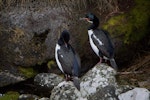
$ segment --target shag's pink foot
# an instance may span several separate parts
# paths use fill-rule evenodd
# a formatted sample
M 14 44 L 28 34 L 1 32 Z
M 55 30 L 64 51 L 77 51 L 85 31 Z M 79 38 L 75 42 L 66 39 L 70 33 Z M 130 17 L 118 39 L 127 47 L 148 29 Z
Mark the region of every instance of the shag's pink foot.
M 100 57 L 99 56 L 100 60 L 97 64 L 101 64 L 102 62 L 102 58 Z
M 72 77 L 69 75 L 65 75 L 65 80 L 68 81 L 72 81 Z

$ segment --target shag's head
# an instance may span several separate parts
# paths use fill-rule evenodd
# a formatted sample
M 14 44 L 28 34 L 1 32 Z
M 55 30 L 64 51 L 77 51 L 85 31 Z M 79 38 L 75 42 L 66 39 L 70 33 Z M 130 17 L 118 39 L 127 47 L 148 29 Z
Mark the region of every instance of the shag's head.
M 60 37 L 65 41 L 63 42 L 68 43 L 70 39 L 70 36 L 68 31 L 66 30 L 64 30 L 61 34 L 61 36 Z
M 70 39 L 70 36 L 68 31 L 66 30 L 64 30 L 61 34 L 59 39 L 58 42 L 60 45 L 64 44 L 65 42 L 67 45 Z
M 85 15 L 86 21 L 88 21 L 89 23 L 93 23 L 93 22 L 95 15 L 92 13 L 88 13 Z
M 92 29 L 96 29 L 99 25 L 99 19 L 92 13 L 87 13 L 84 18 L 81 18 L 81 20 L 84 20 L 90 23 L 91 23 L 93 24 L 89 27 Z

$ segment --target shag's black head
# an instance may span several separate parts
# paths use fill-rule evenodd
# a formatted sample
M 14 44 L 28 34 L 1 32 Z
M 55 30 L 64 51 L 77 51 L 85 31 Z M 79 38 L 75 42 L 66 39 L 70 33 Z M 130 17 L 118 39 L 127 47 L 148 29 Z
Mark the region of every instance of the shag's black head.
M 63 38 L 64 42 L 67 43 L 69 42 L 70 38 L 69 32 L 66 30 L 64 30 L 61 34 L 61 36 L 59 37 Z
M 91 21 L 93 21 L 95 16 L 93 13 L 87 13 L 85 17 L 86 18 L 87 18 Z
M 65 44 L 66 43 L 67 45 L 70 39 L 70 36 L 68 31 L 66 30 L 64 30 L 61 34 L 59 40 L 58 39 L 58 44 L 63 45 L 61 44 Z
M 87 13 L 85 17 L 88 22 L 93 24 L 88 28 L 91 29 L 96 29 L 99 25 L 99 19 L 92 13 Z

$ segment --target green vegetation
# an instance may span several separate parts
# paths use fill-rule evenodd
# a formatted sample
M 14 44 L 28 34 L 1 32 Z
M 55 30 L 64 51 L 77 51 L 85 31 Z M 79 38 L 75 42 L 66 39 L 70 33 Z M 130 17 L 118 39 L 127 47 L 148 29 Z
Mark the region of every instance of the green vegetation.
M 4 94 L 4 96 L 0 97 L 0 100 L 18 100 L 19 94 L 18 92 L 14 92 L 10 91 L 11 92 L 6 92 L 8 93 Z
M 26 76 L 24 77 L 30 78 L 36 75 L 38 73 L 32 68 L 27 68 L 19 67 L 19 71 L 24 75 Z
M 102 27 L 107 30 L 111 33 L 117 35 L 124 34 L 124 39 L 123 37 L 124 43 L 125 43 L 129 44 L 133 42 L 140 41 L 144 37 L 150 32 L 149 28 L 150 14 L 149 10 L 150 8 L 150 1 L 148 0 L 135 0 L 135 6 L 127 13 L 122 14 L 117 16 L 115 16 L 109 19 L 107 23 Z
M 55 62 L 56 61 L 52 60 L 48 62 L 47 65 L 50 70 L 54 64 L 55 66 Z

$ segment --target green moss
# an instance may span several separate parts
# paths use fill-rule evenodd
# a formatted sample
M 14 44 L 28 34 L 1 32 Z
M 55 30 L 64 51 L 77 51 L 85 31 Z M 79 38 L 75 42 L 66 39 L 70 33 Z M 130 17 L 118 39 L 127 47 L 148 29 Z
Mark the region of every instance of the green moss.
M 124 34 L 124 39 L 123 37 L 124 43 L 130 43 L 135 41 L 139 41 L 140 40 L 150 32 L 149 28 L 150 14 L 149 10 L 150 8 L 150 1 L 148 0 L 135 0 L 135 6 L 127 13 L 116 16 L 113 17 L 109 19 L 107 23 L 104 24 L 103 28 L 107 30 L 111 33 L 115 35 Z
M 47 65 L 50 70 L 55 63 L 55 61 L 52 60 L 48 62 Z
M 32 68 L 27 68 L 19 67 L 19 70 L 25 77 L 30 78 L 36 75 L 38 73 Z
M 12 92 L 7 92 L 7 93 L 3 95 L 5 96 L 0 97 L 0 100 L 18 100 L 19 94 L 18 92 L 14 92 L 10 91 Z
M 38 63 L 37 61 L 37 65 L 42 65 L 43 63 L 43 61 L 39 61 Z

